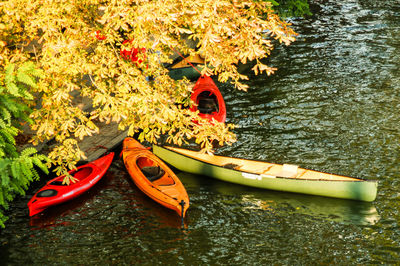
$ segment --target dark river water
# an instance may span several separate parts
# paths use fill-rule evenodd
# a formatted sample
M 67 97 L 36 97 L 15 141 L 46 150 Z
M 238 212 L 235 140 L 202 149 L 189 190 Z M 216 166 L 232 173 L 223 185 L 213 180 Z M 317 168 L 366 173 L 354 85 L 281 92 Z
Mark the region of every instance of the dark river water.
M 400 264 L 400 22 L 400 0 L 351 0 L 311 1 L 314 16 L 306 19 L 291 19 L 299 35 L 297 41 L 290 46 L 277 48 L 267 63 L 280 69 L 272 76 L 250 76 L 249 92 L 239 92 L 224 84 L 219 85 L 226 101 L 228 112 L 227 121 L 238 126 L 235 130 L 238 140 L 234 145 L 220 148 L 216 153 L 231 156 L 265 160 L 270 162 L 298 164 L 302 167 L 341 174 L 379 180 L 377 201 L 368 203 L 262 190 L 222 182 L 201 176 L 177 172 L 188 192 L 191 202 L 183 229 L 177 215 L 152 201 L 134 186 L 120 159 L 116 159 L 107 174 L 91 191 L 76 200 L 48 210 L 34 219 L 28 217 L 27 202 L 41 184 L 34 184 L 25 197 L 18 199 L 12 204 L 10 218 L 0 236 L 0 265 L 84 265 L 89 264 L 190 265 L 325 265 Z

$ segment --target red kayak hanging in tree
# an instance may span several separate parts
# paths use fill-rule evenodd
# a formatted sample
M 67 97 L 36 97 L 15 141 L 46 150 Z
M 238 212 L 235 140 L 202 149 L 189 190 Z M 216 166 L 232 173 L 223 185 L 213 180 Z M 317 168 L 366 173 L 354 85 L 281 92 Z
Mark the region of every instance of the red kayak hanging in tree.
M 199 116 L 206 119 L 210 120 L 211 123 L 213 119 L 219 122 L 225 123 L 226 118 L 226 108 L 224 100 L 222 95 L 218 88 L 210 76 L 202 75 L 197 81 L 193 89 L 191 96 L 191 100 L 195 103 L 190 109 L 192 111 L 199 111 Z

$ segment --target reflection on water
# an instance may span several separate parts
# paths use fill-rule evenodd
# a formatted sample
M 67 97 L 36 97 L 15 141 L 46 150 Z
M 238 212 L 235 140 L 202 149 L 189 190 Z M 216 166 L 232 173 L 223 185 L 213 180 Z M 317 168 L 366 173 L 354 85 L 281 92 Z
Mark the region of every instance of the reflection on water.
M 47 210 L 37 217 L 29 218 L 26 203 L 41 185 L 35 184 L 25 197 L 19 198 L 12 204 L 7 228 L 0 232 L 0 260 L 2 264 L 17 265 L 87 264 L 202 265 L 309 265 L 333 264 L 344 265 L 385 264 L 396 265 L 400 260 L 400 195 L 398 189 L 400 185 L 400 122 L 400 2 L 396 0 L 309 1 L 315 16 L 307 19 L 291 19 L 300 35 L 298 41 L 289 47 L 278 47 L 267 63 L 279 69 L 272 77 L 250 76 L 248 93 L 236 91 L 227 84 L 219 84 L 225 99 L 228 111 L 227 121 L 239 125 L 235 130 L 239 141 L 233 145 L 218 149 L 218 154 L 281 163 L 286 162 L 317 170 L 370 179 L 379 180 L 377 201 L 368 203 L 262 190 L 227 183 L 200 176 L 178 173 L 187 190 L 191 203 L 183 230 L 178 215 L 154 202 L 135 187 L 120 160 L 116 158 L 108 172 L 96 186 L 83 196 L 63 205 Z
M 306 195 L 291 193 L 287 193 L 246 187 L 234 184 L 228 184 L 225 182 L 214 180 L 204 176 L 197 176 L 187 173 L 180 172 L 178 176 L 187 184 L 194 186 L 204 187 L 205 186 L 221 195 L 230 196 L 235 196 L 235 201 L 231 203 L 243 206 L 242 211 L 251 210 L 257 210 L 275 213 L 282 211 L 282 207 L 287 213 L 289 209 L 291 214 L 299 214 L 312 220 L 317 219 L 339 222 L 345 224 L 370 225 L 376 224 L 380 218 L 378 212 L 373 203 L 355 201 Z
M 309 216 L 311 220 L 320 219 L 328 221 L 332 221 L 350 224 L 369 225 L 373 225 L 379 221 L 379 215 L 376 208 L 370 203 L 366 204 L 362 204 L 346 201 L 348 202 L 337 202 L 337 200 L 332 201 L 324 199 L 319 201 L 312 198 L 304 201 L 295 199 L 297 198 L 289 196 L 285 199 L 280 195 L 277 200 L 274 198 L 264 199 L 256 198 L 252 195 L 244 195 L 242 201 L 250 205 L 246 208 L 257 208 L 269 211 L 273 211 L 281 206 L 286 206 L 286 208 L 292 209 L 294 214 L 295 213 Z

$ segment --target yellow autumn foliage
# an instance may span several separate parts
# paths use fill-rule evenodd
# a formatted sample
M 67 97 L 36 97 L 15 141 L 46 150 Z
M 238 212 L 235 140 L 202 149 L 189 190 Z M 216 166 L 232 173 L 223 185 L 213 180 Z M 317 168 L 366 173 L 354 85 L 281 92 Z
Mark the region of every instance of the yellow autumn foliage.
M 170 78 L 165 65 L 172 62 L 171 56 L 177 51 L 187 55 L 201 54 L 205 59 L 206 64 L 202 70 L 203 74 L 215 76 L 222 82 L 231 82 L 236 88 L 244 90 L 248 87 L 241 82 L 248 78 L 238 72 L 237 64 L 255 60 L 254 72 L 272 74 L 275 69 L 264 64 L 260 61 L 269 55 L 275 44 L 281 43 L 289 45 L 297 34 L 273 12 L 272 5 L 267 1 L 219 0 L 178 1 L 174 0 L 82 0 L 78 1 L 58 0 L 10 0 L 0 2 L 0 68 L 11 62 L 16 63 L 32 60 L 45 72 L 45 78 L 41 79 L 33 92 L 37 96 L 38 104 L 31 116 L 34 121 L 32 128 L 37 132 L 33 140 L 36 144 L 54 137 L 60 145 L 50 152 L 49 156 L 57 166 L 57 173 L 62 174 L 84 156 L 76 140 L 98 133 L 98 121 L 118 123 L 120 130 L 129 129 L 129 135 L 140 132 L 140 141 L 156 142 L 162 135 L 168 135 L 167 140 L 178 145 L 192 138 L 205 149 L 210 150 L 214 141 L 222 144 L 235 142 L 235 135 L 231 132 L 233 125 L 202 123 L 191 122 L 196 115 L 180 107 L 189 105 L 190 89 L 186 80 L 176 81 Z M 74 104 L 73 99 L 75 94 L 92 99 L 93 109 L 85 111 Z M 122 57 L 121 50 L 138 49 L 137 60 L 133 62 Z

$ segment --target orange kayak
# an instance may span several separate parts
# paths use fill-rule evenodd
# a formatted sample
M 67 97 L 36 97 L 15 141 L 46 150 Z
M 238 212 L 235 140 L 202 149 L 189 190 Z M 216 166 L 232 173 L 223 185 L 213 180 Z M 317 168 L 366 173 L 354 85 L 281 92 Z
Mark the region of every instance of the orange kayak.
M 123 142 L 122 154 L 125 165 L 132 179 L 139 189 L 151 198 L 162 205 L 177 212 L 183 219 L 189 206 L 189 197 L 182 183 L 174 173 L 164 162 L 133 138 L 127 137 Z

